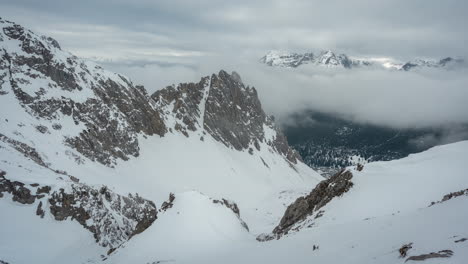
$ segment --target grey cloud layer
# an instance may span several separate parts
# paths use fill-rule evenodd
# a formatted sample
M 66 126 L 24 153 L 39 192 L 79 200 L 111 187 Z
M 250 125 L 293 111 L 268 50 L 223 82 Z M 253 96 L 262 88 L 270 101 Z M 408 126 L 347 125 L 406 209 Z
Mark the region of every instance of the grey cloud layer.
M 468 58 L 468 35 L 465 30 L 468 23 L 468 2 L 456 0 L 408 0 L 302 1 L 249 1 L 222 1 L 212 0 L 190 1 L 173 0 L 169 1 L 142 0 L 138 1 L 108 0 L 65 1 L 61 0 L 0 0 L 0 16 L 15 21 L 58 40 L 64 48 L 80 56 L 98 59 L 113 70 L 129 75 L 135 82 L 145 84 L 150 92 L 172 83 L 195 81 L 200 77 L 222 69 L 238 71 L 247 83 L 257 87 L 266 108 L 281 119 L 295 111 L 311 108 L 338 113 L 360 121 L 400 127 L 419 127 L 447 123 L 467 122 L 468 76 L 467 71 L 410 73 L 388 72 L 378 70 L 340 71 L 321 70 L 304 67 L 294 70 L 268 68 L 257 63 L 257 59 L 270 49 L 285 49 L 299 52 L 327 48 L 355 55 L 381 55 L 399 58 L 459 56 Z

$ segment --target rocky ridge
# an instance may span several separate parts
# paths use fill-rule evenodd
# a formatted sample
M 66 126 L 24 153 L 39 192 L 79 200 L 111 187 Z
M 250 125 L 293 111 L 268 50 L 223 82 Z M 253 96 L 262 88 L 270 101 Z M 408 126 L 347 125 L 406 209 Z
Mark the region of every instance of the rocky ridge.
M 271 234 L 262 234 L 256 238 L 259 241 L 265 241 L 277 238 L 278 239 L 282 236 L 287 234 L 291 231 L 297 231 L 306 226 L 309 227 L 313 225 L 313 220 L 322 216 L 326 212 L 323 210 L 319 210 L 322 208 L 335 198 L 340 196 L 349 191 L 354 184 L 351 180 L 353 176 L 350 170 L 343 169 L 331 177 L 321 182 L 307 195 L 296 199 L 296 201 L 289 205 L 279 223 L 273 230 Z M 314 218 L 306 221 L 310 216 L 314 216 Z
M 89 159 L 108 165 L 115 164 L 117 158 L 126 160 L 131 156 L 138 156 L 138 143 L 137 134 L 142 133 L 148 135 L 165 135 L 166 129 L 157 109 L 152 108 L 149 97 L 143 87 L 134 85 L 127 79 L 121 75 L 108 72 L 99 66 L 83 60 L 69 53 L 62 50 L 56 41 L 49 37 L 39 36 L 15 23 L 0 19 L 0 25 L 2 29 L 0 36 L 1 47 L 0 56 L 1 95 L 4 99 L 17 101 L 26 112 L 38 120 L 38 131 L 44 134 L 54 130 L 61 130 L 65 119 L 72 121 L 69 126 L 75 126 L 74 133 L 62 135 L 64 142 Z
M 241 151 L 246 150 L 250 153 L 261 149 L 261 143 L 265 143 L 283 156 L 290 162 L 294 164 L 301 159 L 298 153 L 290 147 L 285 136 L 274 123 L 274 118 L 266 114 L 263 110 L 255 88 L 244 85 L 239 75 L 234 71 L 231 75 L 222 70 L 217 74 L 204 77 L 197 83 L 183 83 L 176 86 L 170 86 L 156 92 L 151 97 L 155 102 L 156 107 L 165 114 L 165 120 L 169 129 L 181 132 L 188 137 L 192 132 L 203 140 L 204 135 L 209 134 L 216 140 L 231 148 Z
M 51 186 L 34 183 L 27 184 L 22 182 L 9 180 L 5 171 L 0 170 L 0 198 L 7 199 L 7 195 L 11 197 L 11 201 L 23 204 L 37 204 L 36 215 L 42 218 L 49 213 L 56 221 L 63 221 L 69 219 L 76 221 L 89 231 L 93 233 L 94 237 L 99 245 L 112 249 L 118 247 L 133 236 L 142 232 L 152 224 L 157 219 L 157 213 L 155 204 L 137 195 L 131 195 L 125 196 L 114 193 L 105 186 L 97 187 L 92 186 L 81 183 L 69 181 L 63 181 L 60 186 Z
M 27 114 L 35 118 L 36 122 L 28 129 L 28 124 L 12 117 L 0 121 L 11 126 L 17 125 L 15 135 L 4 133 L 9 137 L 15 139 L 23 130 L 32 129 L 43 134 L 61 138 L 64 143 L 86 158 L 112 167 L 119 161 L 139 156 L 139 136 L 164 136 L 168 131 L 180 132 L 187 136 L 189 131 L 198 131 L 202 140 L 204 134 L 209 133 L 213 138 L 234 149 L 252 151 L 260 149 L 260 142 L 265 142 L 289 161 L 295 163 L 300 156 L 289 147 L 284 136 L 274 124 L 272 117 L 266 115 L 262 109 L 255 88 L 244 85 L 237 73 L 229 74 L 223 71 L 204 78 L 198 83 L 187 83 L 165 88 L 149 96 L 144 87 L 135 85 L 124 76 L 106 71 L 99 66 L 79 58 L 62 50 L 58 42 L 48 37 L 40 36 L 12 22 L 0 19 L 1 30 L 0 35 L 0 67 L 1 85 L 0 101 L 10 102 L 16 101 Z

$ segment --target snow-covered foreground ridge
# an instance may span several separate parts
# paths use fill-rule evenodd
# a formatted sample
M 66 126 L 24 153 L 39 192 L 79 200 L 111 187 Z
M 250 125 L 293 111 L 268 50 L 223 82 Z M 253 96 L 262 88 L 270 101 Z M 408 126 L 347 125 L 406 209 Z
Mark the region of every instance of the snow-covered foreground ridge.
M 451 256 L 434 259 L 440 263 L 463 263 L 468 257 L 467 203 L 468 177 L 464 168 L 468 158 L 468 141 L 438 147 L 397 161 L 366 164 L 363 170 L 352 169 L 326 181 L 304 164 L 268 115 L 263 111 L 255 89 L 244 84 L 238 74 L 222 72 L 201 79 L 199 83 L 188 83 L 168 87 L 151 95 L 125 77 L 108 71 L 63 51 L 54 39 L 39 36 L 16 24 L 0 19 L 0 224 L 0 263 L 220 263 L 339 263 L 404 263 L 409 257 L 424 258 L 424 254 Z M 413 242 L 406 257 L 400 259 L 398 249 Z
M 239 224 L 234 216 L 221 215 L 224 208 L 202 203 L 210 199 L 198 193 L 184 193 L 174 207 L 161 216 L 161 225 L 152 225 L 146 232 L 127 243 L 125 247 L 109 257 L 106 263 L 159 263 L 167 262 L 186 263 L 238 263 L 399 263 L 418 261 L 425 263 L 465 263 L 468 258 L 468 190 L 468 178 L 465 167 L 468 157 L 468 140 L 434 148 L 399 160 L 366 164 L 362 170 L 348 168 L 347 176 L 338 176 L 329 186 L 351 181 L 352 186 L 330 200 L 317 210 L 303 206 L 296 206 L 296 213 L 303 211 L 306 216 L 293 224 L 287 233 L 276 231 L 272 240 L 259 242 Z M 182 228 L 175 230 L 169 228 L 175 223 Z M 257 238 L 265 238 L 272 235 L 264 234 Z M 407 252 L 402 256 L 400 249 Z M 327 190 L 325 194 L 334 193 Z
M 131 240 L 147 232 L 148 226 L 164 225 L 163 214 L 174 215 L 167 203 L 162 206 L 170 193 L 175 193 L 175 202 L 187 200 L 191 203 L 200 197 L 200 202 L 193 204 L 196 213 L 212 207 L 222 214 L 217 221 L 231 220 L 249 236 L 270 230 L 279 219 L 286 205 L 297 195 L 320 181 L 322 177 L 302 163 L 298 154 L 290 148 L 283 134 L 263 110 L 255 88 L 244 85 L 238 73 L 229 74 L 224 71 L 202 78 L 199 83 L 186 83 L 165 88 L 149 96 L 142 86 L 135 85 L 126 77 L 105 70 L 97 65 L 79 58 L 63 50 L 55 40 L 34 33 L 12 22 L 0 19 L 0 208 L 2 219 L 0 230 L 0 260 L 12 263 L 63 263 L 66 257 L 68 263 L 98 262 L 119 251 Z M 164 226 L 167 231 L 182 229 L 181 225 Z M 181 221 L 191 221 L 189 215 Z M 31 249 L 24 255 L 25 248 Z

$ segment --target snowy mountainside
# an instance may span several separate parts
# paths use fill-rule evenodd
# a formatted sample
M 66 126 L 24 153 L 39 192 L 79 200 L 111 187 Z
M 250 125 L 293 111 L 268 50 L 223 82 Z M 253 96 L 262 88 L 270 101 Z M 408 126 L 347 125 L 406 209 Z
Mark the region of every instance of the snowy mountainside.
M 419 68 L 441 68 L 450 69 L 464 66 L 464 59 L 448 57 L 439 60 L 433 59 L 424 59 L 418 58 L 407 61 L 399 61 L 394 59 L 383 57 L 361 57 L 349 56 L 345 54 L 339 54 L 329 50 L 324 50 L 315 55 L 314 53 L 310 52 L 301 54 L 292 52 L 278 51 L 270 51 L 260 59 L 260 62 L 269 66 L 291 68 L 295 68 L 305 64 L 309 64 L 331 68 L 341 68 L 350 69 L 360 67 L 370 67 L 368 66 L 378 67 L 391 70 L 398 70 L 407 71 Z
M 319 209 L 308 208 L 308 203 L 286 212 L 285 217 L 291 212 L 306 214 L 293 224 L 287 233 L 279 232 L 280 236 L 271 236 L 272 240 L 257 242 L 252 234 L 248 234 L 236 220 L 225 220 L 222 229 L 217 222 L 213 227 L 206 208 L 201 213 L 186 222 L 184 226 L 191 226 L 198 221 L 201 229 L 191 228 L 167 235 L 172 238 L 187 236 L 181 243 L 175 243 L 180 239 L 164 240 L 157 233 L 168 233 L 156 225 L 151 226 L 146 234 L 130 241 L 125 248 L 110 256 L 107 263 L 124 263 L 137 260 L 141 263 L 173 262 L 180 263 L 218 263 L 220 258 L 226 263 L 336 263 L 346 259 L 346 263 L 410 263 L 415 259 L 421 259 L 421 263 L 464 263 L 468 257 L 468 230 L 465 224 L 468 218 L 465 208 L 468 202 L 466 188 L 468 184 L 465 167 L 468 155 L 468 140 L 447 145 L 435 147 L 422 153 L 413 154 L 400 160 L 368 163 L 362 168 L 350 167 L 331 181 L 317 185 L 314 189 L 324 190 L 306 198 L 307 203 L 311 197 L 327 197 L 331 199 L 314 200 L 321 204 Z M 412 244 L 406 256 L 402 257 L 399 251 L 406 244 Z M 222 230 L 223 238 L 211 236 L 213 230 Z M 206 233 L 206 238 L 194 242 L 191 238 Z M 209 200 L 201 197 L 192 199 L 190 203 L 197 203 L 202 199 Z M 146 252 L 137 257 L 131 252 L 140 251 Z M 188 201 L 180 201 L 179 208 L 187 205 Z M 300 198 L 290 206 L 293 206 L 304 201 Z M 444 254 L 448 252 L 446 257 L 436 257 Z M 190 196 L 200 196 L 194 193 Z
M 137 137 L 138 133 L 164 135 L 166 129 L 157 110 L 152 107 L 144 89 L 134 85 L 123 76 L 106 71 L 99 66 L 80 59 L 67 52 L 61 50 L 57 42 L 49 38 L 39 36 L 21 26 L 5 20 L 0 20 L 2 28 L 0 35 L 2 46 L 1 52 L 0 76 L 2 76 L 0 101 L 2 109 L 2 132 L 7 137 L 20 140 L 25 137 L 34 134 L 41 138 L 37 143 L 46 143 L 42 151 L 47 151 L 47 137 L 55 141 L 59 138 L 85 157 L 109 165 L 115 164 L 116 159 L 127 159 L 138 154 L 138 142 Z M 46 155 L 52 156 L 53 152 Z
M 175 193 L 176 201 L 180 201 L 191 193 L 200 193 L 210 201 L 201 203 L 201 207 L 221 206 L 236 208 L 240 210 L 221 210 L 224 217 L 237 219 L 236 225 L 245 222 L 251 233 L 267 232 L 278 221 L 285 207 L 292 199 L 323 178 L 303 163 L 274 122 L 262 109 L 255 88 L 244 85 L 237 73 L 228 74 L 224 71 L 202 78 L 201 82 L 165 88 L 150 96 L 142 86 L 135 85 L 125 77 L 111 72 L 62 50 L 59 44 L 51 38 L 40 36 L 12 22 L 0 18 L 0 168 L 2 172 L 0 204 L 3 214 L 13 215 L 0 228 L 0 260 L 12 263 L 63 263 L 63 254 L 68 255 L 67 263 L 99 262 L 124 247 L 127 242 L 145 233 L 148 227 L 157 224 L 161 214 L 161 206 L 170 193 Z M 19 249 L 37 246 L 30 254 L 20 254 Z M 34 228 L 46 228 L 48 232 L 33 232 Z M 63 233 L 62 237 L 55 236 L 55 227 Z M 23 218 L 15 224 L 15 214 Z M 15 235 L 29 229 L 29 234 Z M 38 192 L 45 187 L 49 193 Z M 211 200 L 224 201 L 215 205 Z M 53 243 L 39 242 L 53 239 Z M 83 250 L 73 251 L 69 248 L 78 248 Z M 174 230 L 180 227 L 171 225 Z
M 380 238 L 379 243 L 397 243 L 399 235 L 406 240 L 401 240 L 402 245 L 406 242 L 413 242 L 414 250 L 410 251 L 411 255 L 418 255 L 426 250 L 434 251 L 451 250 L 458 257 L 442 263 L 460 263 L 467 258 L 466 251 L 468 244 L 457 245 L 457 237 L 464 237 L 468 236 L 468 230 L 461 219 L 468 219 L 468 213 L 458 211 L 467 204 L 468 200 L 466 189 L 468 185 L 468 178 L 463 165 L 468 159 L 468 140 L 456 143 L 436 147 L 421 153 L 413 154 L 406 158 L 385 162 L 375 162 L 367 164 L 363 167 L 349 167 L 346 173 L 339 173 L 330 179 L 337 183 L 337 178 L 352 183 L 349 187 L 321 207 L 314 207 L 311 198 L 318 194 L 319 184 L 307 197 L 305 206 L 303 200 L 299 199 L 289 207 L 280 224 L 274 231 L 277 235 L 289 235 L 293 237 L 293 233 L 308 232 L 312 233 L 321 229 L 332 229 L 336 226 L 358 226 L 360 222 L 368 222 L 367 226 L 379 225 L 383 222 L 387 222 L 387 233 Z M 392 263 L 386 255 L 376 256 L 376 260 L 380 258 L 379 263 Z M 397 236 L 391 234 L 394 226 L 406 230 L 407 234 L 399 232 Z M 415 224 L 421 224 L 417 232 L 407 230 Z M 287 219 L 296 219 L 293 223 L 288 221 L 288 226 L 280 226 Z M 305 217 L 293 218 L 300 212 L 305 213 Z M 432 220 L 423 221 L 424 216 L 431 216 Z M 445 212 L 442 217 L 435 217 L 441 212 Z M 352 177 L 342 178 L 347 173 Z M 355 240 L 354 244 L 358 247 L 359 242 Z M 368 247 L 368 251 L 375 250 Z M 434 242 L 427 241 L 432 238 Z M 455 226 L 447 228 L 451 224 Z

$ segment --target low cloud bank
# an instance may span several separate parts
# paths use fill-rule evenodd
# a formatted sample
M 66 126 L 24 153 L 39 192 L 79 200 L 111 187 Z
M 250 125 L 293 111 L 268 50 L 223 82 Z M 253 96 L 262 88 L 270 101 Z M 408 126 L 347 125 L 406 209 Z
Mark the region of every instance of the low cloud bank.
M 201 77 L 217 72 L 221 69 L 238 72 L 246 85 L 254 86 L 258 90 L 263 106 L 268 113 L 275 115 L 279 122 L 291 122 L 288 118 L 292 114 L 307 110 L 313 110 L 336 114 L 347 119 L 359 122 L 396 128 L 423 128 L 468 123 L 468 72 L 466 68 L 454 70 L 430 69 L 408 72 L 369 68 L 353 69 L 335 69 L 306 65 L 293 69 L 269 67 L 261 64 L 255 60 L 241 60 L 237 58 L 206 58 L 189 66 L 179 65 L 119 65 L 112 68 L 131 77 L 134 82 L 144 84 L 150 93 L 171 84 L 198 81 Z

